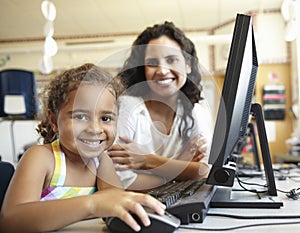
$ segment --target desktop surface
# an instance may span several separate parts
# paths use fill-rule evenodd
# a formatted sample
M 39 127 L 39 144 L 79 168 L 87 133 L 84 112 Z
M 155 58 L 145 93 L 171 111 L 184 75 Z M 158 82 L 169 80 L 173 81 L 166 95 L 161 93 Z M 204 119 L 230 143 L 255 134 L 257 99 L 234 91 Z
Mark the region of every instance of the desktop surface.
M 186 232 L 191 233 L 200 232 L 200 231 L 195 228 L 201 228 L 202 232 L 218 232 L 222 229 L 226 229 L 231 228 L 230 233 L 238 232 L 236 233 L 247 232 L 263 233 L 267 232 L 278 233 L 291 231 L 292 232 L 298 232 L 300 225 L 300 216 L 299 212 L 300 206 L 300 200 L 295 200 L 289 199 L 283 192 L 278 192 L 278 197 L 283 203 L 283 207 L 276 209 L 253 209 L 245 208 L 247 209 L 239 208 L 210 208 L 203 223 L 191 223 L 187 225 L 182 225 L 181 227 L 193 228 L 189 229 L 180 228 L 174 232 L 177 233 L 181 233 Z M 92 219 L 75 223 L 68 226 L 55 232 L 63 232 L 67 233 L 76 232 L 95 233 L 93 232 L 102 233 L 107 233 L 109 232 L 104 222 L 100 219 Z M 287 191 L 299 187 L 300 177 L 300 169 L 295 169 L 289 172 L 287 179 L 283 180 L 276 179 L 276 185 L 278 190 Z M 232 218 L 216 215 L 225 215 L 223 214 L 246 217 L 256 217 L 257 219 L 246 219 Z M 254 178 L 245 178 L 248 182 L 263 183 L 265 179 L 256 177 Z M 258 219 L 261 216 L 277 216 L 277 218 L 263 219 Z M 290 219 L 289 217 L 299 215 L 298 218 Z M 238 228 L 241 226 L 245 226 L 240 229 Z

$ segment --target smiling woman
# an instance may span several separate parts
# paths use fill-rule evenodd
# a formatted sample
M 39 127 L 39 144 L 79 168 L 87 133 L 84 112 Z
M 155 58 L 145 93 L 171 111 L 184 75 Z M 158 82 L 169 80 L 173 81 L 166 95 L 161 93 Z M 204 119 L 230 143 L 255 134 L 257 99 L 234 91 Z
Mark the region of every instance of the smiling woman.
M 151 95 L 155 94 L 162 97 L 165 96 L 178 95 L 178 92 L 185 83 L 187 78 L 187 73 L 191 72 L 190 64 L 186 63 L 185 59 L 178 44 L 178 43 L 166 36 L 161 36 L 160 38 L 154 39 L 149 42 L 145 52 L 145 72 L 146 80 L 151 90 Z
M 127 95 L 120 97 L 120 116 L 118 122 L 118 141 L 109 150 L 109 155 L 113 160 L 125 188 L 137 190 L 146 190 L 162 184 L 167 181 L 174 179 L 178 180 L 199 179 L 206 177 L 209 170 L 207 163 L 207 155 L 212 133 L 212 124 L 211 115 L 204 101 L 201 97 L 202 88 L 198 60 L 194 44 L 184 33 L 171 22 L 166 22 L 145 29 L 134 42 L 129 56 L 119 74 L 121 80 L 127 88 Z

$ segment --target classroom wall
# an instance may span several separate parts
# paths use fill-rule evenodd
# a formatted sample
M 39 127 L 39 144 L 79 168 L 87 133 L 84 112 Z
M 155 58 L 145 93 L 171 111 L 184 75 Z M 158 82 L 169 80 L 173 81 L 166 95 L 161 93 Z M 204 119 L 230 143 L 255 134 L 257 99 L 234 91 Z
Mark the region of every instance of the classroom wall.
M 274 84 L 281 84 L 285 85 L 286 91 L 286 107 L 285 116 L 284 120 L 265 120 L 265 124 L 269 145 L 270 153 L 274 162 L 275 160 L 275 155 L 278 154 L 282 155 L 288 153 L 288 147 L 286 144 L 286 140 L 290 138 L 293 132 L 293 121 L 294 119 L 290 112 L 290 108 L 292 105 L 292 93 L 291 89 L 292 84 L 291 79 L 291 68 L 290 64 L 263 64 L 259 65 L 256 82 L 254 102 L 259 103 L 263 107 L 263 89 L 264 85 Z M 220 90 L 222 89 L 224 78 L 224 76 L 220 75 L 215 75 L 214 79 Z M 251 159 L 252 154 L 250 153 L 245 155 Z M 276 78 L 273 76 L 276 75 Z
M 285 116 L 284 120 L 266 120 L 265 122 L 267 134 L 269 140 L 270 152 L 273 157 L 277 154 L 288 154 L 288 148 L 286 144 L 286 140 L 292 136 L 293 128 L 293 118 L 290 113 L 290 109 L 292 105 L 291 78 L 291 68 L 290 64 L 266 64 L 260 66 L 258 70 L 258 76 L 256 86 L 256 101 L 260 103 L 263 107 L 263 89 L 264 85 L 273 84 L 282 84 L 285 86 L 286 100 L 286 107 Z
M 0 58 L 5 57 L 10 57 L 7 61 L 1 65 L 0 69 L 17 68 L 31 70 L 35 72 L 39 89 L 58 72 L 67 68 L 79 65 L 85 62 L 92 62 L 107 68 L 114 72 L 116 68 L 122 65 L 127 55 L 131 44 L 136 35 L 119 38 L 112 38 L 115 42 L 111 44 L 80 45 L 71 40 L 58 41 L 58 53 L 53 57 L 54 67 L 54 72 L 49 75 L 42 75 L 39 71 L 39 63 L 42 56 L 43 41 L 37 42 L 25 42 L 14 44 L 0 44 Z M 257 50 L 259 67 L 256 91 L 257 100 L 261 102 L 261 89 L 265 84 L 270 83 L 269 73 L 277 73 L 279 78 L 277 82 L 282 82 L 286 86 L 287 100 L 287 108 L 291 103 L 291 88 L 292 82 L 290 78 L 290 63 L 289 44 L 284 41 L 284 28 L 285 24 L 280 12 L 271 12 L 263 14 L 253 14 L 253 20 L 254 28 L 257 45 Z M 186 33 L 195 44 L 201 67 L 204 74 L 204 86 L 206 91 L 206 95 L 213 111 L 216 112 L 218 106 L 217 102 L 220 95 L 221 90 L 228 57 L 229 50 L 234 23 L 234 18 L 232 22 L 228 22 L 215 28 L 208 32 L 188 32 Z M 267 127 L 271 133 L 275 131 L 272 135 L 270 144 L 271 154 L 282 153 L 286 153 L 285 140 L 291 136 L 293 126 L 290 121 L 288 111 L 285 120 L 276 122 L 267 122 Z M 6 141 L 0 141 L 0 156 L 2 148 L 8 144 Z M 24 133 L 24 137 L 22 145 L 26 142 L 26 136 Z M 209 37 L 210 33 L 215 36 Z M 16 146 L 18 151 L 19 145 Z

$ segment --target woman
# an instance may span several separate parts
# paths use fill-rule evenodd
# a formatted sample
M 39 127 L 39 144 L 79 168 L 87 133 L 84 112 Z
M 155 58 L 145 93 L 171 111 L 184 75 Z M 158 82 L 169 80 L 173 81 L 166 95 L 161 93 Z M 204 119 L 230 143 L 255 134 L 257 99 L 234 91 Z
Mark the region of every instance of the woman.
M 202 88 L 200 84 L 201 77 L 198 65 L 198 60 L 194 44 L 187 38 L 183 32 L 170 22 L 166 22 L 145 29 L 137 38 L 133 44 L 130 55 L 118 76 L 127 88 L 127 95 L 120 98 L 120 117 L 118 121 L 118 140 L 109 151 L 109 156 L 113 159 L 119 175 L 125 188 L 135 190 L 146 190 L 162 184 L 173 179 L 179 180 L 198 179 L 206 177 L 209 171 L 209 167 L 207 163 L 207 155 L 212 131 L 210 114 L 201 97 Z

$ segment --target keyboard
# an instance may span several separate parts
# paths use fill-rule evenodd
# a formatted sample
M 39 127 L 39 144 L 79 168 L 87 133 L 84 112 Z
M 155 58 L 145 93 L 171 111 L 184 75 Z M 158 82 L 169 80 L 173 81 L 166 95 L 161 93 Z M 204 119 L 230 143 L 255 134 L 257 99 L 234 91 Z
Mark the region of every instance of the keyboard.
M 209 208 L 211 198 L 214 194 L 215 188 L 212 186 L 205 183 L 205 179 L 198 181 L 193 180 L 181 181 L 172 181 L 151 190 L 147 193 L 159 200 L 167 206 L 167 211 L 177 217 L 181 220 L 181 224 L 197 223 L 201 223 L 204 221 L 207 212 Z

